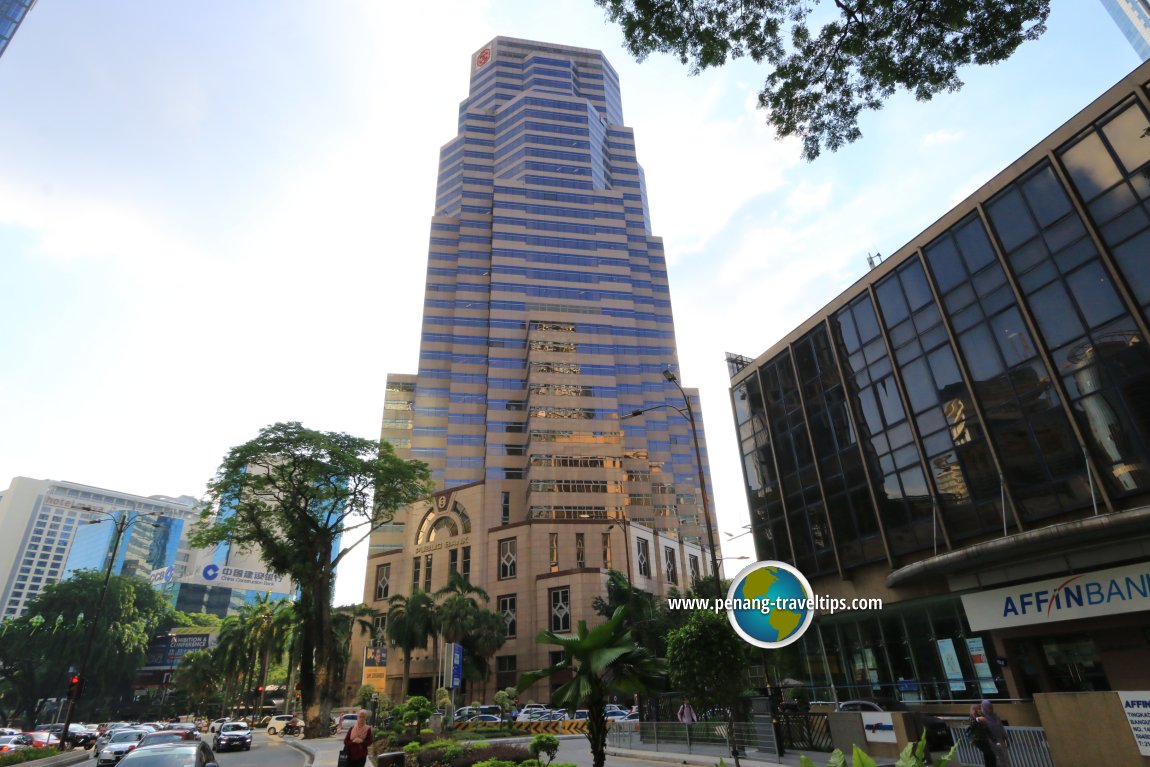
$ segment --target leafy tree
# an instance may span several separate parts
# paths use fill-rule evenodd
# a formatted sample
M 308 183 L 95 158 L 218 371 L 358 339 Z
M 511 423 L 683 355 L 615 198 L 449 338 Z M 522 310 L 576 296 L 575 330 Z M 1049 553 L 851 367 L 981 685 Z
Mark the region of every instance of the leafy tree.
M 356 695 L 355 701 L 355 705 L 363 709 L 369 709 L 372 703 L 372 698 L 378 692 L 374 686 L 370 684 L 364 684 L 359 689 Z
M 664 657 L 666 650 L 666 636 L 671 627 L 666 610 L 661 610 L 658 598 L 653 594 L 638 588 L 629 582 L 624 574 L 612 569 L 608 574 L 606 597 L 596 596 L 592 602 L 592 607 L 598 615 L 609 618 L 621 607 L 627 607 L 625 623 L 637 642 L 658 657 Z
M 402 708 L 401 721 L 405 724 L 412 727 L 417 731 L 423 728 L 435 710 L 430 700 L 423 696 L 411 696 L 401 707 L 397 707 L 397 711 Z
M 556 703 L 571 711 L 584 706 L 588 712 L 588 738 L 593 757 L 593 767 L 604 767 L 607 726 L 605 709 L 611 689 L 630 694 L 643 693 L 660 684 L 666 674 L 667 664 L 636 643 L 625 623 L 626 608 L 620 608 L 604 623 L 589 631 L 585 621 L 579 621 L 575 635 L 561 635 L 548 631 L 539 632 L 536 641 L 541 644 L 554 644 L 562 648 L 563 658 L 554 666 L 522 675 L 517 689 L 521 692 L 541 680 L 560 673 L 570 672 L 571 679 L 559 687 L 553 696 Z
M 529 744 L 528 748 L 533 758 L 541 763 L 544 767 L 548 767 L 554 759 L 560 746 L 559 739 L 553 735 L 540 733 L 534 736 Z M 540 757 L 545 755 L 547 758 L 545 763 Z
M 487 683 L 491 672 L 491 661 L 500 648 L 505 644 L 507 627 L 503 615 L 482 608 L 476 615 L 473 630 L 463 641 L 464 664 L 465 670 L 471 668 L 471 678 L 482 683 L 482 698 L 486 700 Z
M 667 660 L 670 668 L 670 681 L 675 688 L 683 691 L 697 711 L 705 711 L 715 708 L 725 709 L 727 713 L 728 735 L 736 767 L 739 763 L 734 737 L 734 712 L 746 687 L 747 653 L 748 644 L 734 632 L 725 614 L 704 610 L 693 612 L 685 626 L 669 635 Z
M 431 490 L 427 465 L 397 458 L 390 445 L 334 432 L 313 431 L 296 422 L 266 426 L 255 439 L 229 450 L 207 490 L 219 513 L 204 512 L 191 544 L 204 548 L 226 542 L 242 548 L 258 547 L 264 564 L 275 573 L 289 576 L 301 589 L 296 609 L 300 624 L 300 683 L 308 737 L 325 736 L 332 704 L 341 697 L 342 670 L 339 665 L 339 643 L 332 633 L 331 603 L 336 567 L 354 547 L 368 538 L 373 528 L 392 519 L 396 510 L 427 496 Z
M 42 698 L 64 696 L 70 667 L 78 670 L 103 584 L 104 573 L 82 569 L 65 581 L 49 585 L 29 602 L 26 615 L 0 623 L 0 678 L 7 683 L 12 709 L 32 727 L 38 714 L 37 701 Z M 100 706 L 107 710 L 109 700 L 130 697 L 133 674 L 144 663 L 147 647 L 153 635 L 173 621 L 172 611 L 160 594 L 144 579 L 112 575 L 108 582 L 108 589 L 95 633 L 102 640 L 95 642 L 86 669 L 83 696 L 77 710 L 91 720 Z
M 1050 0 L 837 0 L 816 18 L 827 21 L 821 28 L 814 27 L 816 0 L 595 0 L 622 29 L 628 50 L 641 60 L 653 52 L 672 53 L 696 73 L 744 56 L 771 67 L 758 101 L 780 137 L 795 135 L 802 139 L 804 159 L 814 160 L 823 148 L 833 151 L 861 136 L 857 118 L 864 109 L 876 110 L 901 88 L 925 102 L 938 93 L 960 89 L 959 67 L 971 64 L 994 64 L 1005 60 L 1025 41 L 1036 39 L 1044 32 Z
M 194 650 L 187 653 L 182 657 L 173 674 L 173 683 L 176 688 L 185 692 L 196 713 L 206 713 L 210 705 L 217 699 L 224 682 L 224 677 L 212 650 Z
M 357 632 L 361 636 L 374 634 L 375 628 L 374 620 L 379 614 L 375 609 L 365 604 L 360 604 L 337 607 L 333 612 L 332 619 L 333 634 L 340 640 L 338 655 L 345 679 L 351 655 L 351 648 L 354 637 Z

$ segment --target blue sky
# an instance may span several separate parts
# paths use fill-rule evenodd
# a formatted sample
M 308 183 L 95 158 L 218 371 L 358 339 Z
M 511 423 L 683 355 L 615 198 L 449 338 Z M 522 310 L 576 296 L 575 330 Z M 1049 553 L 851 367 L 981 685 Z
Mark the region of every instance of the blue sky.
M 865 273 L 867 252 L 892 253 L 1133 69 L 1139 61 L 1098 0 L 1053 0 L 1048 33 L 1000 66 L 964 71 L 965 89 L 923 104 L 903 95 L 862 119 L 863 140 L 808 165 L 794 140 L 778 142 L 753 104 L 765 73 L 748 60 L 692 78 L 678 61 L 656 55 L 639 65 L 620 47 L 621 35 L 590 0 L 409 3 L 273 0 L 184 4 L 118 0 L 37 3 L 0 61 L 0 484 L 15 475 L 67 480 L 141 494 L 199 495 L 226 451 L 274 421 L 299 420 L 314 428 L 378 436 L 386 374 L 416 371 L 426 253 L 439 147 L 455 135 L 458 104 L 467 94 L 470 55 L 496 34 L 602 49 L 621 75 L 624 111 L 646 173 L 654 233 L 665 239 L 683 380 L 701 389 L 721 530 L 737 534 L 747 515 L 727 390 L 725 351 L 757 356 Z M 356 556 L 342 574 L 336 601 L 360 600 L 363 566 Z M 730 556 L 753 554 L 746 536 L 723 547 Z

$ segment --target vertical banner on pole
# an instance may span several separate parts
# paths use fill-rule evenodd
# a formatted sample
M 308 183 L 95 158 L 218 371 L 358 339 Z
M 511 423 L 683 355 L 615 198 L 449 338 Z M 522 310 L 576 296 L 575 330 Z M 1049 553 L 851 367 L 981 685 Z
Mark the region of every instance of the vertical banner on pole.
M 452 656 L 451 683 L 450 685 L 452 689 L 457 689 L 461 687 L 462 677 L 462 645 L 455 642 L 452 646 Z

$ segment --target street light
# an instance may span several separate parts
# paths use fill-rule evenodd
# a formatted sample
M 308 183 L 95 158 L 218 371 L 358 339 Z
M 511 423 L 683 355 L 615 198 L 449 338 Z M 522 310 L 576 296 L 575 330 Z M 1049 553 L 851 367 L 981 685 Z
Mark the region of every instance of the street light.
M 78 506 L 79 509 L 95 514 L 103 515 L 103 519 L 89 519 L 84 524 L 98 524 L 109 521 L 113 522 L 115 530 L 112 550 L 107 563 L 101 590 L 92 618 L 82 655 L 77 675 L 79 680 L 74 699 L 69 706 L 61 734 L 60 751 L 66 750 L 73 713 L 80 701 L 86 676 L 86 671 L 95 637 L 96 631 L 106 597 L 113 567 L 121 540 L 128 527 L 145 517 L 155 517 L 160 515 L 154 512 L 129 514 L 125 512 L 118 516 L 112 512 L 85 506 Z M 160 523 L 148 521 L 144 523 L 154 527 L 160 527 Z
M 674 410 L 687 419 L 690 426 L 695 455 L 705 523 L 707 532 L 713 575 L 716 581 L 716 593 L 720 590 L 719 568 L 706 484 L 701 452 L 698 437 L 697 427 L 690 399 L 671 370 L 663 370 L 663 377 L 669 382 L 674 383 L 684 401 L 685 409 L 669 404 L 661 404 L 633 411 L 621 417 L 622 421 L 656 409 L 667 408 Z

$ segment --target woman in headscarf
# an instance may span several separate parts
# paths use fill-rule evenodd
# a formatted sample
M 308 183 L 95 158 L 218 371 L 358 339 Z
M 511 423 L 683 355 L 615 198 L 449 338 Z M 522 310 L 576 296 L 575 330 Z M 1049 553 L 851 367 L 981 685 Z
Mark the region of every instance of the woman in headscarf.
M 373 732 L 371 727 L 368 723 L 368 712 L 364 710 L 359 710 L 356 723 L 345 735 L 344 746 L 348 753 L 348 767 L 364 767 L 369 753 L 369 749 L 373 741 Z
M 1007 750 L 1008 748 L 1007 735 L 1003 724 L 994 713 L 992 702 L 984 699 L 981 703 L 982 715 L 986 722 L 992 750 L 996 758 L 997 767 L 1010 767 L 1010 762 Z
M 970 720 L 967 732 L 970 734 L 971 742 L 980 752 L 983 756 L 985 767 L 997 767 L 997 761 L 992 747 L 990 743 L 989 731 L 986 721 L 979 704 L 975 704 L 970 707 L 969 716 Z

